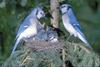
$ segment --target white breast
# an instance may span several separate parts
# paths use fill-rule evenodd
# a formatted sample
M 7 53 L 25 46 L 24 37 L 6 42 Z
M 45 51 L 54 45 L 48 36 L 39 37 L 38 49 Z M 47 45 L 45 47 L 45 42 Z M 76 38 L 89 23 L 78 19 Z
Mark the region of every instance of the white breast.
M 74 33 L 76 33 L 76 30 L 74 28 L 70 23 L 69 17 L 65 14 L 62 16 L 62 20 L 65 28 L 70 34 L 71 35 L 78 36 Z
M 34 19 L 30 19 L 31 25 L 23 32 L 22 32 L 20 36 L 26 38 L 28 38 L 37 34 L 37 26 L 36 22 L 32 22 L 34 21 Z

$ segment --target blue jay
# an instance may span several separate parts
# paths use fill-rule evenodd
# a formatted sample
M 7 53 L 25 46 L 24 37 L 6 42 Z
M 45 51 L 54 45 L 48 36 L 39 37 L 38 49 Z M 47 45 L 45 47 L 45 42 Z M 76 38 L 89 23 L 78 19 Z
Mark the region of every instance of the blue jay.
M 74 35 L 74 36 L 79 38 L 79 39 L 85 43 L 85 46 L 89 47 L 91 49 L 92 48 L 86 39 L 84 34 L 82 33 L 80 25 L 77 20 L 74 14 L 70 5 L 68 4 L 62 4 L 60 7 L 60 8 L 62 15 L 62 20 L 65 28 L 70 34 L 70 36 Z
M 52 43 L 56 42 L 60 42 L 58 40 L 58 35 L 56 31 L 54 31 L 52 27 L 47 26 L 47 38 L 48 36 L 47 40 L 48 42 L 52 42 Z
M 14 47 L 12 51 L 12 55 L 14 53 L 19 43 L 21 43 L 23 39 L 26 39 L 36 35 L 38 31 L 38 29 L 42 28 L 41 27 L 41 24 L 39 20 L 40 18 L 45 17 L 45 14 L 42 8 L 43 7 L 38 7 L 40 6 L 37 7 L 33 9 L 32 10 L 30 14 L 24 19 L 18 30 L 17 35 L 15 40 L 16 40 Z
M 47 39 L 47 33 L 45 29 L 45 25 L 42 25 L 40 29 L 39 28 L 38 32 L 34 38 L 34 40 L 39 40 L 46 41 Z

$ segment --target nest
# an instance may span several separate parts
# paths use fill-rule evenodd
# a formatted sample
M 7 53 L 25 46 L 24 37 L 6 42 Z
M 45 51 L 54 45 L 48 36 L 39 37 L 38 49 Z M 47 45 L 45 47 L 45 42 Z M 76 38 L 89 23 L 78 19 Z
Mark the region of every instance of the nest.
M 25 46 L 33 50 L 38 51 L 50 50 L 54 49 L 55 50 L 62 49 L 64 45 L 64 43 L 62 42 L 54 42 L 54 43 L 46 41 L 42 41 L 34 40 L 36 41 L 32 40 L 34 41 L 27 41 L 25 44 Z

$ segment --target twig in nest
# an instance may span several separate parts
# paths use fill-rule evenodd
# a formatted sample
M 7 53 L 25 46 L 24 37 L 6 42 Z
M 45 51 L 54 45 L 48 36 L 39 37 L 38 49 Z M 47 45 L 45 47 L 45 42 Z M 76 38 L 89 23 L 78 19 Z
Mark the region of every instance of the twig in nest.
M 26 64 L 24 63 L 28 63 L 26 62 L 30 60 L 33 59 L 29 57 L 31 56 L 29 56 L 25 57 L 26 58 L 22 61 L 21 65 Z
M 23 55 L 24 57 L 22 59 L 21 65 L 25 64 L 26 61 L 29 60 L 29 56 L 28 56 L 30 52 L 30 50 L 29 50 Z

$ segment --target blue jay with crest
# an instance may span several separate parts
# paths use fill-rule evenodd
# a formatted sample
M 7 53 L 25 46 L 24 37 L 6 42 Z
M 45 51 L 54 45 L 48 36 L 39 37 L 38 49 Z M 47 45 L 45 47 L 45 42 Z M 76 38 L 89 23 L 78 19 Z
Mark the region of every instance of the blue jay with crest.
M 33 9 L 32 10 L 28 16 L 24 19 L 17 32 L 16 38 L 15 41 L 16 41 L 12 51 L 12 55 L 14 53 L 19 43 L 20 43 L 24 40 L 22 39 L 27 39 L 36 35 L 37 34 L 39 29 L 41 29 L 42 26 L 39 20 L 41 18 L 45 17 L 45 12 L 44 12 L 42 7 L 39 6 Z
M 92 48 L 86 39 L 84 34 L 82 33 L 80 24 L 79 23 L 77 20 L 77 19 L 74 14 L 72 10 L 72 9 L 71 5 L 67 4 L 61 4 L 60 6 L 60 10 L 62 14 L 62 18 L 63 24 L 65 28 L 70 34 L 70 36 L 68 38 L 73 35 L 75 36 L 73 37 L 78 37 L 81 41 L 85 43 L 85 47 L 86 46 L 91 49 Z

